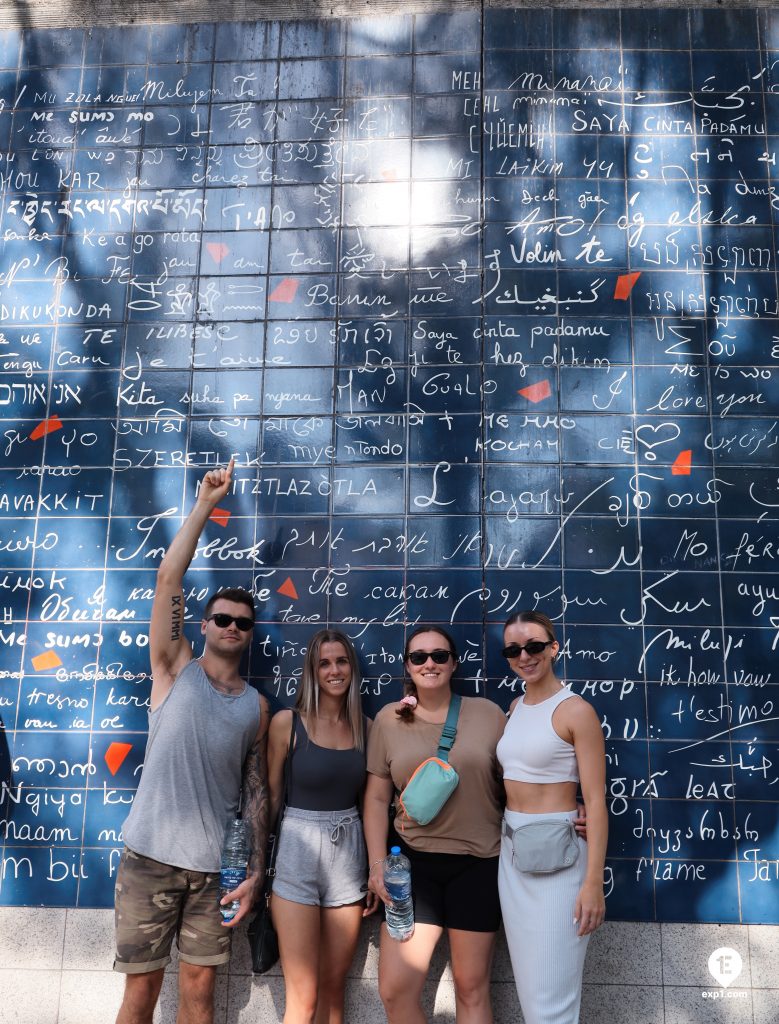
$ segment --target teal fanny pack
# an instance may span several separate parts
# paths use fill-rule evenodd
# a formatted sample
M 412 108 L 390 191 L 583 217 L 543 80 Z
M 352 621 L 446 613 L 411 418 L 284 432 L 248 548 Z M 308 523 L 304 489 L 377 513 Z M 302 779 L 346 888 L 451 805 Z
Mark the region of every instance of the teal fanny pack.
M 436 755 L 425 760 L 416 768 L 408 782 L 399 796 L 399 807 L 407 818 L 420 825 L 426 825 L 435 819 L 459 783 L 459 775 L 448 761 L 449 753 L 455 740 L 457 724 L 462 698 L 458 695 L 452 695 L 449 708 Z

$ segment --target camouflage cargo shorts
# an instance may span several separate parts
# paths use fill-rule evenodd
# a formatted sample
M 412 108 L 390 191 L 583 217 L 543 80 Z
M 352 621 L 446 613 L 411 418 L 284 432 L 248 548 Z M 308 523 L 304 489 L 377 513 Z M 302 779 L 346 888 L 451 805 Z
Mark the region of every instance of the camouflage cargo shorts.
M 230 954 L 230 931 L 224 928 L 218 906 L 219 892 L 219 874 L 191 871 L 167 865 L 135 853 L 126 847 L 122 854 L 116 880 L 115 898 L 116 952 L 114 970 L 124 973 L 146 973 L 160 969 L 170 962 L 170 949 L 175 934 L 181 959 L 194 965 L 212 966 L 228 962 Z

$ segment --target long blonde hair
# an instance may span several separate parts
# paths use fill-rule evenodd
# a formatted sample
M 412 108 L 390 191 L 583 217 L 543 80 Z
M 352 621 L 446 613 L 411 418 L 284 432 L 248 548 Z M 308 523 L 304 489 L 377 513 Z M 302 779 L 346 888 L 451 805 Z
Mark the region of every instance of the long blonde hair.
M 362 751 L 365 747 L 365 727 L 360 696 L 360 683 L 361 675 L 355 650 L 349 638 L 338 630 L 323 629 L 314 634 L 309 642 L 304 660 L 299 690 L 295 707 L 305 717 L 310 732 L 314 734 L 319 713 L 319 696 L 318 669 L 322 644 L 328 643 L 340 643 L 345 649 L 350 666 L 351 676 L 349 686 L 342 705 L 339 717 L 348 722 L 351 730 L 354 748 Z

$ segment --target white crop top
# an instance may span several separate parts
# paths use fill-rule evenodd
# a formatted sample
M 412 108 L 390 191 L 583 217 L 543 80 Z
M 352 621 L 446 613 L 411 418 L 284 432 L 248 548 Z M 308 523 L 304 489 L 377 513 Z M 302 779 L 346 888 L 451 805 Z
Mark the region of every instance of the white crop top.
M 558 735 L 552 724 L 552 717 L 555 710 L 562 702 L 575 695 L 565 686 L 558 693 L 536 705 L 525 705 L 523 696 L 519 698 L 497 747 L 497 757 L 502 767 L 504 780 L 534 783 L 579 782 L 579 776 L 574 747 Z

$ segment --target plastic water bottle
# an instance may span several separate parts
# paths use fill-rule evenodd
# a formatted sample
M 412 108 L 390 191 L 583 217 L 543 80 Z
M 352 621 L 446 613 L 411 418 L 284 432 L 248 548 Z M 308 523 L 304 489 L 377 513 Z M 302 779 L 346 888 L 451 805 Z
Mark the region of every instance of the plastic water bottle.
M 234 818 L 227 824 L 221 858 L 220 881 L 220 900 L 225 894 L 234 890 L 245 880 L 247 873 L 247 864 L 250 851 L 246 823 L 242 818 Z M 231 921 L 241 907 L 238 899 L 233 901 L 219 907 L 224 921 Z
M 385 906 L 385 919 L 390 937 L 399 941 L 405 941 L 414 934 L 414 920 L 411 887 L 410 862 L 401 852 L 399 846 L 394 846 L 384 861 L 384 885 L 391 898 L 391 903 Z

